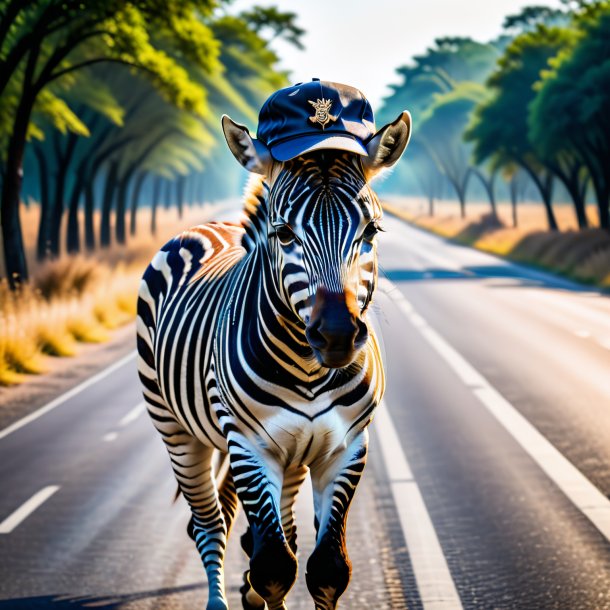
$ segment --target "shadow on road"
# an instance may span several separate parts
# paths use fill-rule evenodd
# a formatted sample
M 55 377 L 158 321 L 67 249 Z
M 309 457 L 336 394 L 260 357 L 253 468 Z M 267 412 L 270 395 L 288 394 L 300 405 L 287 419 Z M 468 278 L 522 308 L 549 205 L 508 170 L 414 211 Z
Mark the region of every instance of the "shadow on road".
M 206 583 L 201 583 L 142 592 L 119 595 L 97 596 L 86 596 L 50 595 L 12 599 L 0 599 L 0 610 L 41 610 L 45 609 L 60 610 L 73 610 L 95 608 L 106 610 L 120 610 L 130 603 L 144 599 L 159 598 L 207 588 Z
M 517 266 L 513 264 L 501 265 L 465 265 L 458 269 L 451 269 L 430 267 L 425 269 L 396 268 L 392 269 L 380 267 L 380 275 L 394 282 L 415 282 L 441 280 L 463 280 L 478 281 L 486 279 L 502 279 L 511 280 L 509 286 L 514 287 L 538 287 L 575 293 L 595 293 L 604 296 L 608 296 L 608 291 L 591 285 L 579 284 L 544 271 Z

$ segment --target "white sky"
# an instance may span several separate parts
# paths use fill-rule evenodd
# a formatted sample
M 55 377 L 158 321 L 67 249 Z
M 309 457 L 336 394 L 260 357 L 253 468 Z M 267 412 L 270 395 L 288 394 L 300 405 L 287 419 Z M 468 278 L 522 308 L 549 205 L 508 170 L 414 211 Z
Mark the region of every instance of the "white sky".
M 302 51 L 280 42 L 274 45 L 282 59 L 282 67 L 291 71 L 293 82 L 307 81 L 314 77 L 349 84 L 362 90 L 371 102 L 374 110 L 378 109 L 382 97 L 388 93 L 387 84 L 398 82 L 394 69 L 408 62 L 413 55 L 421 53 L 438 37 L 448 35 L 471 36 L 477 40 L 486 41 L 496 37 L 501 31 L 501 25 L 506 15 L 517 13 L 523 6 L 536 5 L 560 6 L 559 0 L 469 0 L 462 2 L 455 0 L 425 0 L 418 2 L 403 0 L 234 0 L 230 12 L 242 10 L 256 4 L 265 6 L 276 5 L 282 10 L 299 14 L 298 24 L 308 32 L 303 40 L 307 50 Z

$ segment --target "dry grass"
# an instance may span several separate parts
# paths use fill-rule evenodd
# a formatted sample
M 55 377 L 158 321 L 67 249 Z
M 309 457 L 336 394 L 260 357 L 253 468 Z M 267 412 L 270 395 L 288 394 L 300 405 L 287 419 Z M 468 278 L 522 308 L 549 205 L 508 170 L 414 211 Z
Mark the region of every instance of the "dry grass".
M 109 340 L 112 330 L 134 319 L 138 284 L 144 269 L 157 249 L 172 236 L 191 225 L 199 223 L 203 215 L 202 208 L 186 210 L 183 219 L 177 219 L 175 211 L 159 211 L 159 235 L 153 238 L 141 228 L 141 235 L 131 239 L 128 246 L 114 246 L 89 255 L 68 256 L 63 254 L 59 259 L 37 266 L 33 263 L 38 210 L 34 207 L 24 212 L 24 234 L 32 281 L 13 293 L 5 280 L 0 280 L 0 385 L 10 385 L 23 381 L 27 374 L 40 374 L 47 369 L 49 356 L 72 356 L 78 353 L 80 343 L 96 343 Z M 142 228 L 149 220 L 144 217 L 141 221 Z M 143 210 L 142 217 L 148 216 Z
M 467 245 L 521 262 L 535 265 L 567 276 L 578 281 L 594 284 L 603 287 L 610 287 L 610 232 L 598 229 L 578 230 L 573 209 L 568 205 L 556 205 L 555 212 L 560 231 L 556 232 L 548 231 L 543 204 L 531 203 L 518 204 L 518 227 L 513 227 L 510 204 L 499 204 L 498 209 L 499 223 L 491 216 L 488 204 L 476 203 L 467 204 L 467 218 L 460 218 L 458 202 L 437 202 L 434 216 L 428 216 L 427 202 L 414 198 L 390 198 L 385 205 L 386 209 L 403 217 L 409 221 L 435 233 Z M 587 211 L 591 224 L 595 226 L 597 218 L 595 207 L 591 205 Z

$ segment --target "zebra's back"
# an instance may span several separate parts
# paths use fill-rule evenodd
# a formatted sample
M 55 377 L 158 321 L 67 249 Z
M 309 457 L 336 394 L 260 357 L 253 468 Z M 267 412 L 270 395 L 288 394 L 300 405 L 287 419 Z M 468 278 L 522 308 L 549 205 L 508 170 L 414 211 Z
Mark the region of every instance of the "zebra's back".
M 150 414 L 156 421 L 173 420 L 194 437 L 205 443 L 226 451 L 226 442 L 220 430 L 213 406 L 219 400 L 213 362 L 214 332 L 233 291 L 236 273 L 246 254 L 242 241 L 245 231 L 243 225 L 214 222 L 189 229 L 168 242 L 157 253 L 144 273 L 139 289 L 137 326 L 138 368 Z

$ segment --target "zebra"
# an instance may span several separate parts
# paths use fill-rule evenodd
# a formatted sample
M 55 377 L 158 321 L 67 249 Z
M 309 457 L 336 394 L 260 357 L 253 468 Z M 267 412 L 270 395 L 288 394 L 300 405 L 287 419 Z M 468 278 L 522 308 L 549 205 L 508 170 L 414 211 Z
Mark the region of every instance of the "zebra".
M 406 147 L 412 126 L 407 111 L 375 133 L 366 145 L 366 156 L 335 149 L 316 150 L 285 162 L 276 161 L 262 142 L 251 136 L 247 128 L 223 116 L 222 125 L 229 148 L 237 160 L 253 174 L 244 198 L 244 213 L 241 223 L 213 222 L 188 229 L 162 247 L 144 273 L 139 290 L 137 313 L 138 371 L 148 412 L 166 447 L 179 489 L 191 508 L 189 528 L 205 568 L 209 587 L 207 610 L 227 610 L 223 566 L 227 538 L 240 502 L 250 525 L 240 542 L 250 561 L 241 592 L 245 610 L 281 609 L 297 575 L 296 534 L 293 506 L 298 489 L 310 473 L 314 497 L 316 544 L 306 566 L 306 584 L 318 610 L 332 610 L 349 583 L 351 567 L 344 540 L 348 508 L 365 466 L 369 424 L 384 392 L 384 372 L 377 340 L 366 319 L 377 279 L 376 240 L 383 209 L 369 182 L 378 172 L 395 164 Z M 218 452 L 229 459 L 226 475 L 217 482 L 213 462 Z

